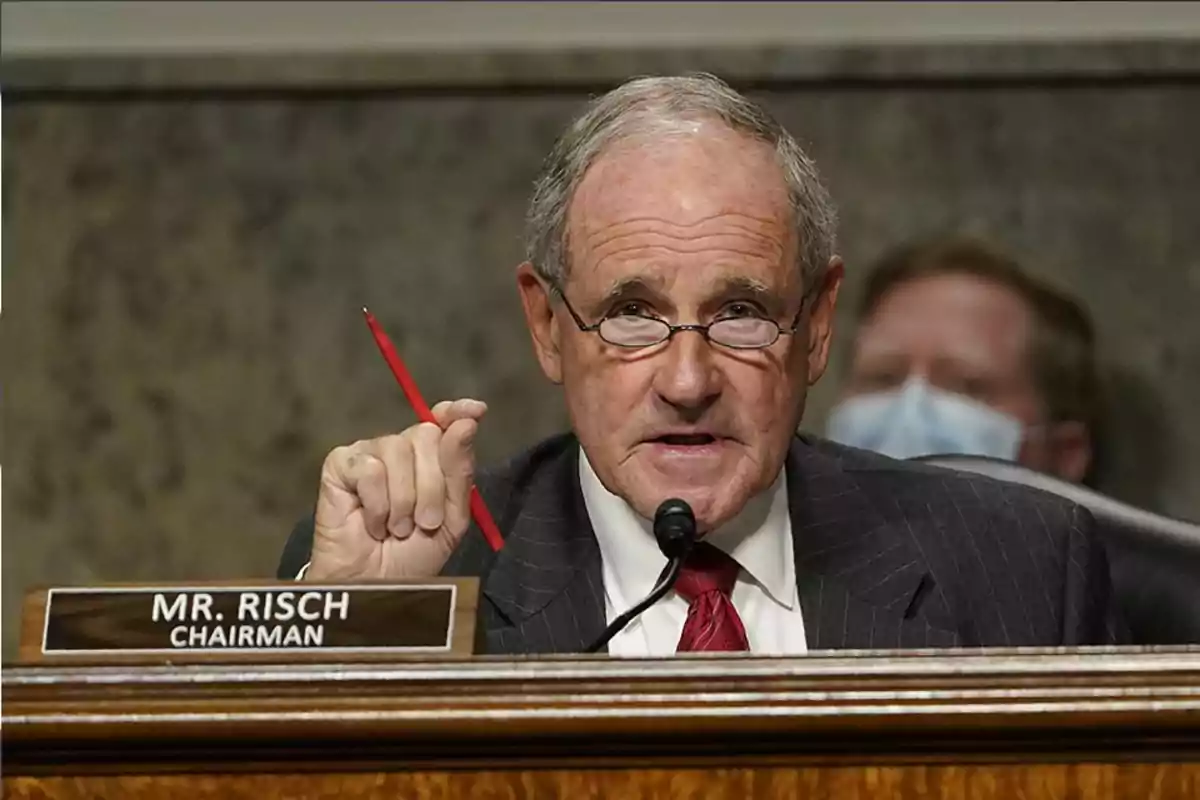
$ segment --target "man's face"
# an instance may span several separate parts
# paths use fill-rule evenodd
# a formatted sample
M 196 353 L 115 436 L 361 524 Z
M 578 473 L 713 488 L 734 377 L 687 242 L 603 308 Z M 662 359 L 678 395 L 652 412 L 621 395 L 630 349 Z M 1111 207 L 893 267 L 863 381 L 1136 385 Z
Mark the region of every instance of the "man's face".
M 1064 436 L 1030 435 L 1030 428 L 1045 421 L 1046 409 L 1030 367 L 1029 351 L 1033 320 L 1027 304 L 1010 289 L 982 278 L 964 274 L 945 274 L 918 278 L 889 289 L 857 332 L 850 375 L 844 392 L 849 396 L 895 389 L 911 378 L 919 376 L 935 387 L 970 397 L 1020 421 L 1026 431 L 1017 460 L 1035 469 L 1057 473 L 1077 481 L 1086 470 L 1086 458 L 1076 458 L 1076 446 L 1067 459 Z
M 543 368 L 551 379 L 562 382 L 576 434 L 602 483 L 648 519 L 663 500 L 679 496 L 692 506 L 702 533 L 731 519 L 751 497 L 768 487 L 777 476 L 801 416 L 808 387 L 824 371 L 832 312 L 842 268 L 834 263 L 824 292 L 814 292 L 795 335 L 785 335 L 763 350 L 733 350 L 708 343 L 698 331 L 678 332 L 666 343 L 642 349 L 627 349 L 605 343 L 596 333 L 581 332 L 560 301 L 542 307 L 546 295 L 526 264 L 522 269 L 522 293 Z M 695 132 L 615 147 L 590 167 L 569 208 L 570 268 L 562 292 L 587 325 L 614 314 L 649 314 L 675 324 L 706 323 L 723 317 L 759 315 L 790 328 L 804 297 L 785 183 L 771 149 L 712 124 L 698 124 Z
M 1029 424 L 1041 417 L 1041 403 L 1028 366 L 1028 352 L 1031 323 L 1029 310 L 1020 298 L 1005 287 L 969 275 L 947 274 L 915 279 L 889 289 L 857 332 L 847 393 L 853 395 L 896 388 L 912 377 L 923 377 L 934 387 L 969 396 Z

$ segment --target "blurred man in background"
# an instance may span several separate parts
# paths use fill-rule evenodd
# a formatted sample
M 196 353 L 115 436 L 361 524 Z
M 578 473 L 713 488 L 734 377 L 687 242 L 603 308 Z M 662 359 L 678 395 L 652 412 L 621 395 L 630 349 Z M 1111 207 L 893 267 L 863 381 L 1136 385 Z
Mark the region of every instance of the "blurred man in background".
M 1010 460 L 1073 482 L 1084 482 L 1091 470 L 1099 408 L 1093 325 L 1080 303 L 1026 274 L 1012 259 L 972 239 L 949 238 L 909 244 L 885 255 L 870 273 L 859 309 L 850 368 L 840 400 L 829 419 L 828 434 L 832 440 L 902 459 L 935 454 L 971 454 Z

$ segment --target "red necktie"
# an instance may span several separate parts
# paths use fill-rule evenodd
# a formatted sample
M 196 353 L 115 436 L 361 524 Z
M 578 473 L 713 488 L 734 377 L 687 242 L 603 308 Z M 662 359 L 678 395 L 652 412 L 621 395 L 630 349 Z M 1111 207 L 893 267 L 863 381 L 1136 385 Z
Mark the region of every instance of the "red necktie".
M 743 624 L 730 598 L 731 593 L 740 569 L 738 563 L 722 551 L 710 544 L 698 542 L 685 562 L 674 590 L 689 603 L 688 613 L 677 648 L 677 652 L 749 651 L 749 645 Z

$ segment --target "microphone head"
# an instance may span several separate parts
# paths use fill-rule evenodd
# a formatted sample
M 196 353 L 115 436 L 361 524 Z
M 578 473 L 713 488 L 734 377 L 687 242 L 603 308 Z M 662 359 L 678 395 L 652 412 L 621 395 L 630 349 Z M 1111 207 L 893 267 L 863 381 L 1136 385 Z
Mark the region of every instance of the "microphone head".
M 660 549 L 669 559 L 685 557 L 694 543 L 696 535 L 696 524 L 694 514 L 689 504 L 681 499 L 672 498 L 662 502 L 656 511 L 653 522 L 653 530 Z

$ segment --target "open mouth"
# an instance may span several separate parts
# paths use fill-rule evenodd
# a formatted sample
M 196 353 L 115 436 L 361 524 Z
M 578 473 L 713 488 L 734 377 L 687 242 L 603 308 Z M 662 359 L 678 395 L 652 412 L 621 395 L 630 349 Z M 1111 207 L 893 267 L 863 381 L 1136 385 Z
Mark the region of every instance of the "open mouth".
M 716 442 L 716 437 L 709 434 L 704 434 L 668 434 L 651 439 L 651 442 L 673 446 L 702 446 L 712 444 Z

